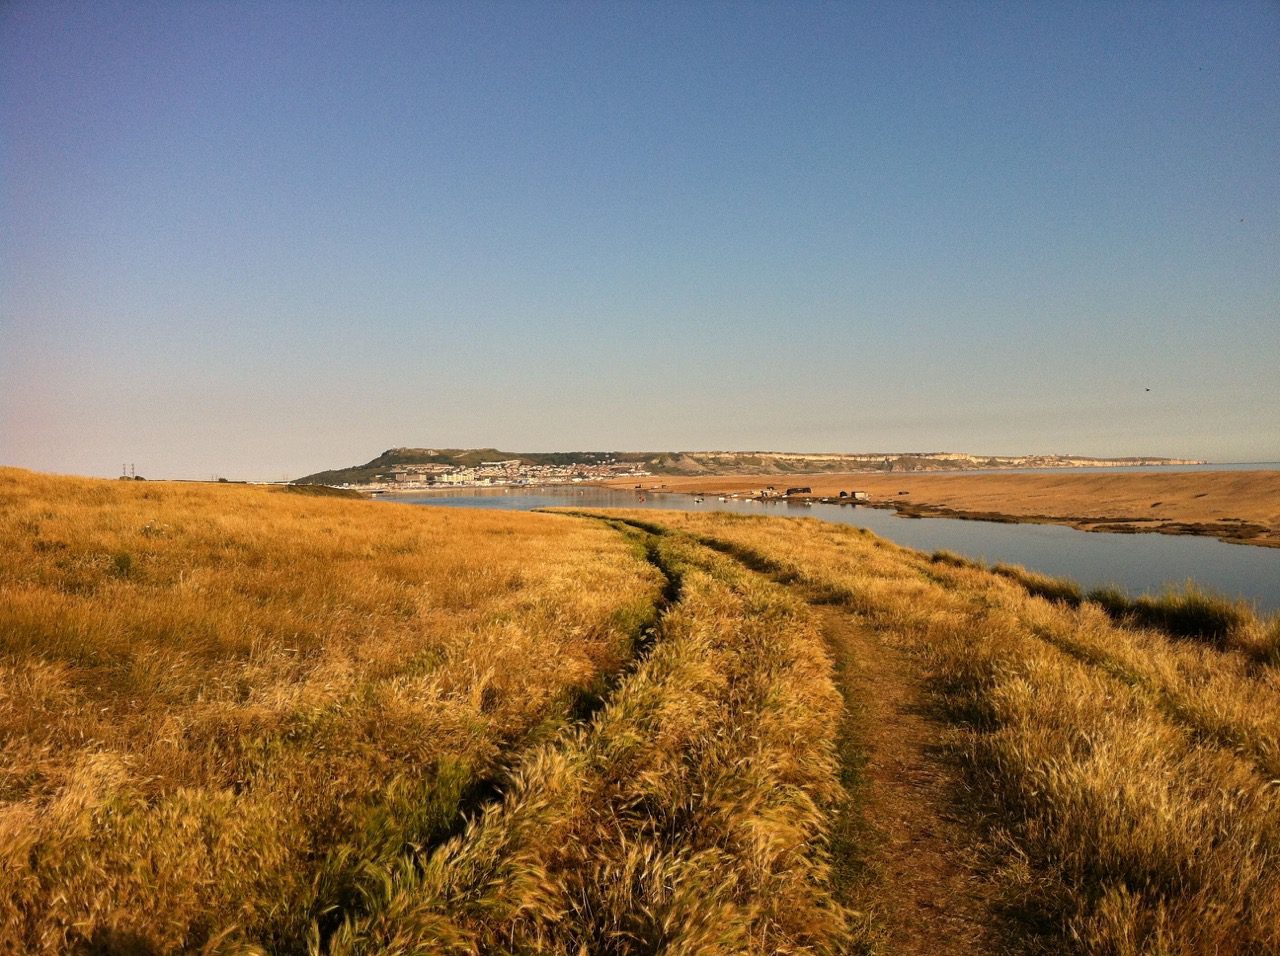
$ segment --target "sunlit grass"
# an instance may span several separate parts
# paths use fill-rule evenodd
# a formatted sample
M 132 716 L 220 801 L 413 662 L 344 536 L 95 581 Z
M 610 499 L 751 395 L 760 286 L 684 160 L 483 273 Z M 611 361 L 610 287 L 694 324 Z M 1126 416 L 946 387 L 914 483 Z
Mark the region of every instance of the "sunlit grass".
M 1231 646 L 1256 624 L 1255 614 L 1243 603 L 1210 593 L 1189 582 L 1184 588 L 1171 590 L 1158 595 L 1144 595 L 1131 599 L 1112 587 L 1090 591 L 1088 598 L 1102 607 L 1116 620 L 1140 626 L 1160 629 L 1174 636 L 1200 640 L 1220 648 Z
M 590 724 L 536 750 L 522 763 L 511 790 L 453 843 L 387 871 L 365 914 L 346 922 L 330 943 L 332 954 L 470 953 L 475 952 L 760 954 L 839 951 L 845 934 L 845 915 L 832 895 L 827 845 L 833 816 L 845 795 L 838 783 L 835 747 L 841 705 L 817 629 L 804 605 L 774 585 L 687 541 L 658 540 L 660 562 L 679 581 L 679 598 L 663 619 L 652 654 L 624 682 Z
M 648 512 L 592 518 L 416 508 L 242 486 L 79 481 L 1 470 L 0 503 L 0 952 L 539 953 L 825 953 L 865 948 L 866 914 L 850 914 L 837 882 L 860 851 L 840 768 L 858 752 L 831 658 L 808 602 L 834 603 L 920 667 L 966 796 L 963 802 L 1016 937 L 1047 952 L 1216 954 L 1280 952 L 1280 671 L 1280 625 L 1190 591 L 1152 600 L 1093 594 L 1013 566 L 992 568 L 943 551 L 927 557 L 855 529 L 805 520 Z
M 353 891 L 356 870 L 448 834 L 469 787 L 499 771 L 510 750 L 551 732 L 630 655 L 630 643 L 652 616 L 661 578 L 634 546 L 606 527 L 555 517 L 436 510 L 288 494 L 256 487 L 75 480 L 0 470 L 0 665 L 0 951 L 62 953 L 79 946 L 168 951 L 251 939 L 279 952 L 303 950 L 313 922 Z
M 967 786 L 966 804 L 993 860 L 991 876 L 1013 925 L 1007 931 L 1041 951 L 1101 954 L 1247 954 L 1280 952 L 1280 681 L 1273 667 L 1257 668 L 1256 658 L 1147 627 L 1120 626 L 1095 602 L 1064 600 L 1015 574 L 994 575 L 978 564 L 946 555 L 927 557 L 872 538 L 857 530 L 805 521 L 671 514 L 662 520 L 834 599 L 917 657 L 929 678 L 935 707 L 954 727 L 950 748 Z M 1280 625 L 1252 620 L 1248 626 L 1273 639 Z
M 1030 594 L 1072 607 L 1078 607 L 1086 600 L 1103 609 L 1118 623 L 1131 627 L 1155 629 L 1174 637 L 1200 641 L 1221 649 L 1237 649 L 1264 663 L 1273 663 L 1280 654 L 1280 644 L 1274 636 L 1280 628 L 1280 618 L 1269 623 L 1261 620 L 1246 602 L 1210 592 L 1190 580 L 1182 588 L 1170 588 L 1157 595 L 1145 594 L 1133 597 L 1117 586 L 1107 586 L 1085 591 L 1072 580 L 1038 573 L 1017 565 L 999 563 L 989 568 L 992 572 L 1018 583 Z M 984 569 L 986 564 L 946 551 L 934 551 L 930 557 L 930 562 L 956 568 Z

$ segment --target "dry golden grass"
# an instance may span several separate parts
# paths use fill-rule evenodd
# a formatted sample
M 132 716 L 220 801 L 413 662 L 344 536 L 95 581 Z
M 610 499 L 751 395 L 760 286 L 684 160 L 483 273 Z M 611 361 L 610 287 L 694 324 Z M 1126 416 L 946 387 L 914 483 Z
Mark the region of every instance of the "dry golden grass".
M 259 946 L 294 953 L 360 889 L 363 869 L 447 833 L 469 788 L 497 772 L 512 751 L 556 731 L 583 695 L 593 693 L 630 655 L 632 641 L 652 617 L 662 578 L 634 545 L 604 526 L 556 517 L 435 510 L 290 495 L 263 488 L 76 480 L 0 469 L 0 799 L 0 953 L 61 953 L 81 947 L 107 952 L 235 951 Z
M 1134 598 L 1116 586 L 1096 588 L 1086 594 L 1079 585 L 1068 579 L 1051 577 L 1016 565 L 996 564 L 990 570 L 1021 585 L 1029 594 L 1072 607 L 1079 607 L 1086 601 L 1105 612 L 1116 622 L 1132 628 L 1151 628 L 1171 637 L 1198 641 L 1220 649 L 1238 651 L 1259 664 L 1280 664 L 1280 616 L 1268 621 L 1260 617 L 1249 602 L 1212 593 L 1189 581 L 1182 586 L 1169 588 L 1156 595 L 1144 594 Z M 935 551 L 930 557 L 931 562 L 954 567 L 984 569 L 985 564 L 944 551 Z
M 652 652 L 622 684 L 592 722 L 532 752 L 522 765 L 512 788 L 462 835 L 438 850 L 386 871 L 363 916 L 348 920 L 331 941 L 331 954 L 487 953 L 760 954 L 842 951 L 846 916 L 833 900 L 827 847 L 831 819 L 844 795 L 838 783 L 834 739 L 841 710 L 829 663 L 809 611 L 782 589 L 691 542 L 664 538 L 650 543 L 680 589 L 665 615 Z
M 1280 642 L 1278 624 L 1247 621 L 1222 641 L 1182 640 L 1114 618 L 1064 583 L 906 550 L 860 530 L 805 520 L 665 512 L 612 513 L 608 518 L 439 510 L 297 495 L 250 487 L 84 481 L 0 471 L 0 953 L 380 953 L 719 954 L 832 953 L 866 947 L 866 916 L 845 911 L 830 847 L 850 803 L 839 776 L 848 720 L 810 600 L 835 603 L 922 668 L 933 708 L 950 723 L 945 741 L 1017 943 L 1049 953 L 1205 955 L 1280 952 L 1280 668 L 1257 648 Z
M 855 530 L 805 521 L 665 513 L 661 523 L 711 541 L 783 579 L 798 581 L 839 602 L 917 655 L 930 678 L 935 704 L 957 728 L 950 744 L 967 780 L 967 799 L 985 824 L 998 869 L 995 878 L 1024 938 L 1048 951 L 1105 954 L 1248 954 L 1280 952 L 1280 675 L 1245 656 L 1138 628 L 1119 627 L 1095 604 L 1073 607 L 1028 593 L 1018 582 L 960 562 L 929 559 Z

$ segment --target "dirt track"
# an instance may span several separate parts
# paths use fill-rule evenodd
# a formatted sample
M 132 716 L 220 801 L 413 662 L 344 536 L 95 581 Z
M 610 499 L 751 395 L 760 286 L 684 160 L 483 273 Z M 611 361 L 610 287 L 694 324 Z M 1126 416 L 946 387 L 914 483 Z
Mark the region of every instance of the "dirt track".
M 875 929 L 877 951 L 898 956 L 962 956 L 1000 952 L 988 884 L 983 881 L 973 860 L 973 838 L 952 815 L 953 782 L 937 752 L 944 730 L 926 714 L 918 675 L 905 658 L 905 651 L 856 621 L 846 610 L 817 606 L 826 639 L 848 666 L 841 668 L 845 697 L 855 709 L 859 744 L 864 749 L 862 814 L 875 838 L 866 864 L 870 873 L 853 905 L 868 914 Z

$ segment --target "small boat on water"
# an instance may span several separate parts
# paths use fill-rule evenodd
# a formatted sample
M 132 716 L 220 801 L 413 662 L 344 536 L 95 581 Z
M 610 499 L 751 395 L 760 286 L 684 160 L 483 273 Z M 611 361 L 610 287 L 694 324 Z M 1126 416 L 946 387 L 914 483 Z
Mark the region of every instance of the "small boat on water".
M 702 496 L 698 496 L 694 498 L 694 503 L 703 503 L 704 500 Z
M 724 502 L 728 499 L 724 496 L 719 496 L 718 499 L 720 502 Z

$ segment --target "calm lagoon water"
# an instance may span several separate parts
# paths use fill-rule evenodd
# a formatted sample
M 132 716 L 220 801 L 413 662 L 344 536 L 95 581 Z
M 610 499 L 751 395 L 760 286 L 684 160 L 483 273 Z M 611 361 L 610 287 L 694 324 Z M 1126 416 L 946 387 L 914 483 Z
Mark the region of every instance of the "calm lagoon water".
M 719 501 L 712 495 L 699 504 L 690 496 L 646 491 L 643 503 L 633 491 L 613 488 L 554 486 L 532 489 L 469 489 L 389 496 L 385 500 L 418 505 L 516 510 L 554 507 L 666 509 L 807 517 L 865 528 L 902 545 L 927 551 L 946 549 L 985 561 L 1015 563 L 1046 574 L 1071 578 L 1087 588 L 1115 583 L 1132 594 L 1151 593 L 1192 580 L 1213 591 L 1250 600 L 1262 613 L 1280 613 L 1280 549 L 1229 544 L 1205 537 L 1084 532 L 1057 525 L 1011 524 L 943 518 L 900 518 L 893 511 L 866 507 L 778 502 L 765 504 L 739 500 Z

